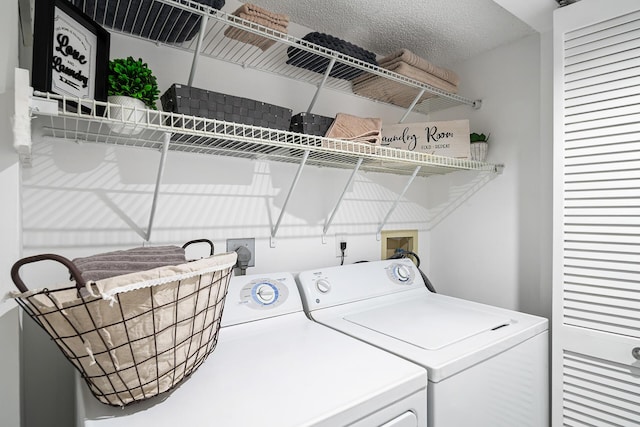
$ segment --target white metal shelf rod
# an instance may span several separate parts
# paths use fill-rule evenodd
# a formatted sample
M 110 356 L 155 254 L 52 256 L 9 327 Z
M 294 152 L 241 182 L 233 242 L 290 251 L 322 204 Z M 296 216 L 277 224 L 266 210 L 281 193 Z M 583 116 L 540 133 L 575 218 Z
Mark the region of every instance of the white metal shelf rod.
M 425 89 L 423 88 L 416 97 L 407 109 L 406 111 L 398 123 L 403 123 L 408 116 L 409 114 L 414 108 L 425 92 Z
M 349 188 L 353 182 L 358 171 L 363 161 L 363 157 L 359 158 L 355 167 L 349 179 L 332 212 L 329 218 L 325 224 L 323 230 L 323 242 L 329 228 L 333 221 L 334 217 L 338 210 Z
M 171 135 L 171 133 L 167 132 L 163 136 L 163 143 L 160 162 L 156 181 L 152 204 L 150 216 L 147 230 L 145 238 L 146 242 L 150 240 L 158 199 L 159 191 L 160 184 L 161 184 L 166 162 L 166 158 L 169 146 Z
M 271 234 L 270 247 L 275 247 L 275 239 L 282 219 L 286 210 L 289 200 L 297 185 L 305 165 L 309 156 L 310 151 L 305 149 L 302 160 L 299 166 L 286 198 L 282 207 L 280 214 Z
M 203 14 L 201 20 L 201 25 L 195 50 L 194 49 L 194 54 L 191 68 L 188 82 L 188 86 L 192 86 L 197 68 L 198 63 L 202 47 L 203 40 L 205 35 L 208 19 L 208 15 Z
M 382 230 L 386 224 L 389 218 L 399 204 L 400 199 L 402 199 L 410 186 L 414 180 L 421 168 L 421 166 L 417 166 L 414 171 L 409 180 L 400 194 L 399 194 L 394 203 L 379 226 L 376 235 L 379 241 L 380 239 L 380 235 Z
M 330 61 L 324 75 L 322 80 L 318 86 L 315 93 L 313 98 L 306 112 L 310 114 L 314 106 L 321 91 L 326 83 L 329 76 L 336 61 L 336 57 L 333 57 Z

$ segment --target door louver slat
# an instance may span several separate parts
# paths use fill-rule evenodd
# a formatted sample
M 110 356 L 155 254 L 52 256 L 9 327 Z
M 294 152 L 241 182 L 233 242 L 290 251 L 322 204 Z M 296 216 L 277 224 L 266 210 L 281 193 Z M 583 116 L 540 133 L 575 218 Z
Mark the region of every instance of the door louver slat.
M 640 264 L 639 250 L 636 245 L 640 245 L 640 130 L 640 18 L 640 11 L 635 13 L 566 34 L 564 49 L 564 98 L 567 104 L 564 114 L 564 161 L 563 170 L 565 186 L 562 224 L 565 247 L 563 251 L 564 317 L 565 324 L 640 338 Z M 598 392 L 585 391 L 579 381 L 567 385 L 566 392 L 571 405 L 584 405 L 591 400 L 613 404 L 605 398 L 596 398 Z M 606 420 L 614 424 L 622 421 L 613 418 Z

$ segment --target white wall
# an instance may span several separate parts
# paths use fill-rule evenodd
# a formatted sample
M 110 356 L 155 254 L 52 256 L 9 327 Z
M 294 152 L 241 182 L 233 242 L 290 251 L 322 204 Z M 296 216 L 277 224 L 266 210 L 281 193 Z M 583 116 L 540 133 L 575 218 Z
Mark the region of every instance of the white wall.
M 546 316 L 550 310 L 548 297 L 550 250 L 545 249 L 550 235 L 550 186 L 551 164 L 548 160 L 551 144 L 550 136 L 541 127 L 541 113 L 548 121 L 550 83 L 546 79 L 541 92 L 541 37 L 537 34 L 481 55 L 455 67 L 461 76 L 461 93 L 468 97 L 483 99 L 482 109 L 469 113 L 471 131 L 490 133 L 488 162 L 505 163 L 504 172 L 467 199 L 459 208 L 431 230 L 429 243 L 432 280 L 442 293 Z M 454 175 L 447 175 L 430 181 L 429 193 L 436 193 L 453 186 L 459 178 Z M 453 119 L 464 113 L 458 108 L 432 114 L 433 119 Z M 547 53 L 543 53 L 545 69 L 548 65 Z
M 462 173 L 416 180 L 388 223 L 387 229 L 418 229 L 420 252 L 426 270 L 439 292 L 535 313 L 545 313 L 542 242 L 547 231 L 540 214 L 545 190 L 539 186 L 540 178 L 551 171 L 541 160 L 540 99 L 540 38 L 533 36 L 455 67 L 462 78 L 461 94 L 471 98 L 482 98 L 485 104 L 479 112 L 463 107 L 432 115 L 433 119 L 470 118 L 473 130 L 492 132 L 489 160 L 507 164 L 503 174 Z M 275 248 L 269 248 L 269 236 L 297 169 L 292 165 L 169 152 L 150 244 L 178 244 L 202 236 L 213 240 L 218 253 L 224 251 L 227 237 L 256 237 L 256 266 L 247 273 L 299 270 L 337 264 L 335 234 L 347 234 L 349 262 L 380 259 L 380 244 L 375 237 L 376 228 L 406 182 L 406 177 L 359 172 L 334 221 L 325 245 L 321 239 L 322 228 L 351 173 L 346 170 L 306 168 L 284 216 Z M 24 254 L 52 252 L 72 257 L 103 251 L 143 245 L 142 231 L 146 229 L 160 153 L 143 150 L 48 140 L 34 143 L 33 167 L 22 172 Z M 306 109 L 315 89 L 309 85 L 268 75 L 203 57 L 193 85 L 286 106 L 296 113 Z M 56 397 L 44 412 L 61 418 L 72 402 L 69 366 L 46 341 L 33 332 L 29 345 L 29 366 L 46 363 L 49 382 L 58 384 L 55 390 L 42 390 L 31 377 L 24 380 L 35 398 L 29 403 L 34 408 L 49 395 Z M 111 57 L 142 56 L 156 73 L 162 92 L 173 82 L 186 83 L 192 55 L 146 42 L 113 35 Z M 313 112 L 330 116 L 341 111 L 363 116 L 376 116 L 391 124 L 400 118 L 404 110 L 362 100 L 352 96 L 325 90 Z M 67 279 L 65 270 L 48 264 L 25 272 L 25 281 L 44 287 Z M 424 115 L 413 114 L 407 122 L 428 120 Z
M 3 30 L 0 40 L 0 56 L 3 60 L 0 66 L 0 197 L 2 204 L 0 211 L 0 235 L 2 239 L 0 246 L 0 300 L 6 292 L 13 289 L 9 275 L 11 266 L 20 256 L 19 197 L 19 167 L 17 155 L 12 146 L 13 140 L 11 121 L 13 110 L 14 69 L 18 63 L 18 14 L 17 1 L 4 3 L 0 17 L 0 26 Z M 16 427 L 20 425 L 20 366 L 19 313 L 14 302 L 0 303 L 0 414 L 3 426 Z

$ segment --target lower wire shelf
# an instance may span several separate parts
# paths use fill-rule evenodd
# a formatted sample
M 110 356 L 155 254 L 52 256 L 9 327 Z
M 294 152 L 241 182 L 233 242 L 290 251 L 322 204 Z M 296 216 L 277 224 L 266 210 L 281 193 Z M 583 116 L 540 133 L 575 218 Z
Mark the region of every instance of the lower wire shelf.
M 472 170 L 500 172 L 502 165 L 446 157 L 411 151 L 302 134 L 293 132 L 246 125 L 168 112 L 144 109 L 140 110 L 99 101 L 87 100 L 47 93 L 35 92 L 31 102 L 30 113 L 35 116 L 44 136 L 82 142 L 138 147 L 161 150 L 166 133 L 171 133 L 168 150 L 193 153 L 293 163 L 300 163 L 305 151 L 309 152 L 307 165 L 353 169 L 362 158 L 360 170 L 411 176 L 419 165 L 418 177 L 448 173 L 461 170 Z

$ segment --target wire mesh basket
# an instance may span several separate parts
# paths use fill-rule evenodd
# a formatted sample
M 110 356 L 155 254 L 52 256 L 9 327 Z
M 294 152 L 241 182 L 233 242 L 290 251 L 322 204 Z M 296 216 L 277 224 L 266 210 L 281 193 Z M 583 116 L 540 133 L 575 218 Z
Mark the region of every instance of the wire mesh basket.
M 216 347 L 221 317 L 230 277 L 237 255 L 233 252 L 213 256 L 175 266 L 168 266 L 109 278 L 92 282 L 85 282 L 76 266 L 69 259 L 53 254 L 36 255 L 19 260 L 12 268 L 11 276 L 19 291 L 11 294 L 28 315 L 46 331 L 82 376 L 94 396 L 103 403 L 114 406 L 123 406 L 152 397 L 170 390 L 195 371 Z M 68 268 L 75 286 L 52 290 L 46 289 L 28 290 L 19 275 L 19 270 L 23 265 L 44 260 L 54 260 Z

